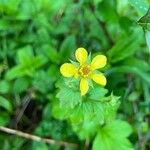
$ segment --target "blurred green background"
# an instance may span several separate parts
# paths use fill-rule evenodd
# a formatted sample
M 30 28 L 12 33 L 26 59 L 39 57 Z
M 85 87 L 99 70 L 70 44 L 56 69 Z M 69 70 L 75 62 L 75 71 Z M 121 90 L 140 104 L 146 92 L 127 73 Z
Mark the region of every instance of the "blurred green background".
M 73 131 L 69 123 L 65 121 L 56 120 L 52 111 L 52 106 L 57 90 L 55 86 L 56 81 L 60 78 L 59 68 L 62 63 L 69 61 L 69 58 L 74 58 L 73 54 L 78 47 L 85 47 L 89 52 L 105 54 L 108 58 L 108 64 L 105 72 L 107 76 L 108 82 L 106 87 L 111 94 L 112 90 L 115 95 L 121 96 L 120 100 L 121 104 L 118 113 L 118 117 L 127 121 L 133 126 L 133 132 L 130 139 L 136 149 L 145 150 L 150 150 L 150 52 L 145 41 L 149 41 L 149 32 L 147 28 L 150 22 L 148 14 L 142 21 L 142 25 L 146 26 L 145 31 L 137 22 L 140 18 L 146 14 L 149 6 L 149 1 L 143 0 L 66 0 L 0 0 L 0 125 L 45 137 L 79 144 L 79 149 L 84 149 L 85 141 L 81 141 Z M 62 147 L 58 145 L 48 145 L 43 143 L 35 142 L 0 132 L 0 150 L 46 150 L 50 149 L 55 150 L 61 149 L 70 150 L 73 148 L 67 147 Z

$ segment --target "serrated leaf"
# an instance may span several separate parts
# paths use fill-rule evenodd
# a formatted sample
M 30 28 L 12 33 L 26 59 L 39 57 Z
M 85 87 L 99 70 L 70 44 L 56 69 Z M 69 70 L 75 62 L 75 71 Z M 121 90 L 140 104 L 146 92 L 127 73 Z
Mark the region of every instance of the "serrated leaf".
M 52 106 L 52 111 L 53 117 L 54 117 L 61 120 L 67 119 L 70 115 L 71 113 L 70 112 L 72 111 L 68 109 L 70 108 L 65 108 L 64 110 L 64 107 L 61 107 L 59 101 L 60 100 L 54 99 L 53 103 L 52 104 L 53 108 Z
M 99 127 L 99 125 L 92 121 L 86 121 L 78 125 L 74 124 L 76 125 L 72 125 L 73 129 L 79 137 L 81 140 L 89 138 L 87 139 L 89 139 L 94 136 L 97 131 L 98 127 Z
M 97 86 L 90 91 L 90 93 L 83 97 L 81 97 L 79 89 L 78 90 L 79 81 L 75 79 L 63 79 L 65 80 L 60 80 L 56 85 L 58 88 L 59 86 L 59 91 L 57 95 L 58 100 L 59 99 L 61 107 L 65 108 L 65 109 L 68 114 L 68 112 L 71 113 L 67 115 L 67 118 L 70 118 L 71 122 L 74 123 L 80 123 L 89 120 L 93 121 L 96 123 L 103 124 L 105 120 L 106 121 L 109 121 L 114 119 L 119 105 L 118 101 L 118 97 L 112 95 L 108 97 L 104 97 L 107 92 L 107 90 L 101 87 L 97 87 Z
M 81 103 L 82 100 L 80 92 L 72 90 L 72 89 L 68 87 L 69 88 L 65 87 L 61 89 L 60 90 L 58 94 L 57 95 L 57 99 L 58 97 L 60 101 L 60 105 L 63 107 L 69 107 L 74 108 L 77 104 Z
M 94 100 L 98 100 L 104 97 L 108 92 L 108 90 L 102 87 L 98 86 L 95 86 L 92 88 L 91 89 L 89 92 L 89 98 Z
M 92 121 L 99 124 L 103 124 L 104 122 L 104 110 L 100 102 L 95 102 L 91 100 L 87 100 L 89 99 L 85 100 L 80 104 L 75 107 L 72 111 L 72 112 L 70 116 L 70 118 L 72 122 L 77 124 L 85 121 Z
M 93 145 L 92 149 L 95 150 L 113 150 L 111 149 L 118 150 L 133 150 L 133 149 L 132 145 L 127 138 L 130 134 L 131 134 L 132 130 L 131 126 L 126 122 L 118 120 L 117 120 L 105 125 L 104 127 L 100 128 L 100 129 L 93 143 Z
M 108 122 L 110 122 L 115 119 L 118 108 L 120 104 L 119 99 L 119 97 L 115 96 L 112 94 L 111 95 L 102 99 L 101 99 L 103 110 L 104 108 L 104 115 L 106 124 Z
M 73 108 L 74 108 L 82 102 L 82 98 L 78 87 L 79 83 L 79 80 L 72 78 L 64 78 L 60 79 L 56 84 L 56 87 L 60 88 L 59 89 L 59 91 L 56 96 L 59 100 L 60 104 L 60 106 L 57 105 L 56 109 L 58 109 L 58 107 L 62 107 L 60 109 L 62 112 L 64 107 L 65 109 L 66 110 L 62 113 L 64 114 L 64 112 L 68 114 L 67 117 L 68 115 L 70 116 L 74 110 Z M 63 116 L 65 116 L 60 114 L 62 118 Z M 69 111 L 69 115 L 68 113 Z

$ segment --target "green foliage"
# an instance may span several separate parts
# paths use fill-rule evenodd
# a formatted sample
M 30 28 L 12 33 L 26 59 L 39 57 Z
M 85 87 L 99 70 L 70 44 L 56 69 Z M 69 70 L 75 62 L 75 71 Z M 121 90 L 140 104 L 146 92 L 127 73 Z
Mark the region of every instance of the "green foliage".
M 139 32 L 141 32 L 142 35 L 141 29 L 140 31 L 138 29 L 136 32 L 131 34 L 129 38 L 128 35 L 121 37 L 110 50 L 109 52 L 108 50 L 108 56 L 110 60 L 110 62 L 114 63 L 124 60 L 124 59 L 129 57 L 133 55 L 135 52 L 136 51 L 140 50 L 135 48 L 135 47 L 139 47 L 138 46 L 141 41 L 140 38 L 142 38 L 138 36 Z
M 7 125 L 9 123 L 10 119 L 10 118 L 9 114 L 5 112 L 1 112 L 0 119 L 0 125 Z
M 45 58 L 44 60 L 42 56 L 36 56 L 34 57 L 32 48 L 29 46 L 19 49 L 17 54 L 18 56 L 18 60 L 19 64 L 7 72 L 6 77 L 7 79 L 11 80 L 18 77 L 27 76 L 25 75 L 32 76 L 34 74 L 35 70 L 45 63 Z
M 9 112 L 13 111 L 12 110 L 12 106 L 9 100 L 1 96 L 0 97 L 0 107 L 2 107 L 8 111 Z
M 9 92 L 10 86 L 9 82 L 8 82 L 4 80 L 3 80 L 1 81 L 0 82 L 0 93 L 5 94 Z
M 150 61 L 149 57 L 150 43 L 150 29 L 149 25 L 150 21 L 149 9 L 150 1 L 146 0 L 83 0 L 80 1 L 68 0 L 0 0 L 0 125 L 14 128 L 33 134 L 52 139 L 76 143 L 80 146 L 76 149 L 91 149 L 92 145 L 93 150 L 112 149 L 141 149 L 150 150 L 149 141 L 149 132 L 150 128 L 149 124 L 150 104 Z M 107 80 L 107 84 L 105 88 L 95 85 L 91 86 L 87 95 L 83 97 L 80 96 L 79 86 L 79 81 L 67 78 L 62 80 L 59 69 L 60 65 L 74 58 L 74 53 L 77 47 L 84 47 L 92 54 L 104 54 L 108 57 L 107 65 L 103 70 Z M 67 146 L 51 145 L 43 143 L 35 142 L 15 136 L 10 135 L 0 132 L 0 149 L 6 149 L 23 150 L 30 149 L 36 150 L 40 149 L 49 150 L 47 149 L 57 150 L 61 149 L 70 150 L 75 149 Z M 134 132 L 131 133 L 131 128 L 126 122 L 130 122 Z M 128 141 L 128 136 L 131 142 Z M 127 120 L 125 122 L 120 120 Z
M 27 87 L 28 89 L 29 83 L 29 82 L 27 78 L 23 77 L 21 78 L 19 78 L 14 81 L 13 90 L 14 93 L 18 94 L 24 92 L 22 91 L 26 91 Z
M 130 125 L 127 123 L 119 120 L 115 120 L 117 121 L 111 122 L 111 123 L 104 126 L 105 127 L 100 128 L 94 140 L 93 146 L 92 149 L 95 150 L 100 150 L 98 149 L 105 150 L 105 149 L 110 150 L 114 149 L 117 150 L 133 150 L 133 148 L 131 144 L 127 138 L 130 134 L 132 130 Z
M 82 98 L 78 90 L 78 88 L 76 82 L 80 83 L 77 81 L 75 80 L 77 79 L 66 79 L 64 82 L 66 83 L 63 83 L 63 81 L 59 81 L 61 82 L 56 85 L 60 88 L 59 94 L 58 92 L 57 97 L 59 98 L 60 102 L 60 104 L 62 107 L 73 108 L 78 104 L 80 104 L 82 100 Z
M 89 90 L 89 95 L 82 97 L 81 96 L 78 86 L 79 85 L 79 81 L 76 79 L 67 79 L 63 80 L 62 78 L 57 84 L 57 85 L 59 88 L 60 89 L 57 95 L 57 99 L 58 98 L 60 102 L 60 107 L 58 102 L 57 106 L 58 105 L 57 107 L 54 107 L 54 115 L 57 116 L 59 117 L 57 118 L 62 118 L 62 117 L 70 119 L 73 123 L 77 123 L 75 124 L 81 123 L 84 121 L 90 120 L 94 120 L 99 123 L 102 124 L 106 121 L 109 120 L 111 120 L 112 117 L 113 119 L 115 115 L 114 115 L 117 110 L 118 106 L 118 97 L 113 96 L 113 93 L 112 95 L 108 97 L 103 97 L 106 95 L 107 91 L 107 90 L 101 87 L 92 87 L 90 91 Z M 56 110 L 59 109 L 59 111 Z M 60 117 L 59 115 L 60 113 Z
M 147 12 L 149 5 L 147 0 L 129 0 L 132 6 L 133 5 L 137 10 L 137 11 L 143 14 Z

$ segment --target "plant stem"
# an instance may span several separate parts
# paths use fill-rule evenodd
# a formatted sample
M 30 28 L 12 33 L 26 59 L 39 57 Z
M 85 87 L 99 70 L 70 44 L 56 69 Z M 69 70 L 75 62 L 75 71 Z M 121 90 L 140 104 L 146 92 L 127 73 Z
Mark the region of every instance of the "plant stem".
M 34 135 L 30 135 L 32 134 L 25 133 L 21 131 L 16 130 L 1 126 L 0 127 L 0 131 L 10 134 L 16 135 L 17 136 L 25 138 L 29 140 L 31 140 L 39 142 L 44 142 L 48 144 L 57 144 L 63 146 L 68 146 L 76 148 L 78 147 L 78 145 L 73 143 L 69 143 L 64 141 L 57 141 L 53 139 L 44 138 Z

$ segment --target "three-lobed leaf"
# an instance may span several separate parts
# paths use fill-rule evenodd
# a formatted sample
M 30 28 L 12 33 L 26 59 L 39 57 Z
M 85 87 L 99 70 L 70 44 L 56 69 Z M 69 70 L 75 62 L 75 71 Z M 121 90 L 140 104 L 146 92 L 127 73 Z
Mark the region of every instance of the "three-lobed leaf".
M 92 149 L 95 150 L 127 150 L 133 150 L 133 148 L 131 144 L 127 138 L 130 134 L 131 134 L 132 130 L 131 126 L 126 122 L 118 120 L 116 120 L 112 122 L 108 124 L 107 124 L 103 127 L 100 128 L 99 131 L 96 136 L 93 143 Z

